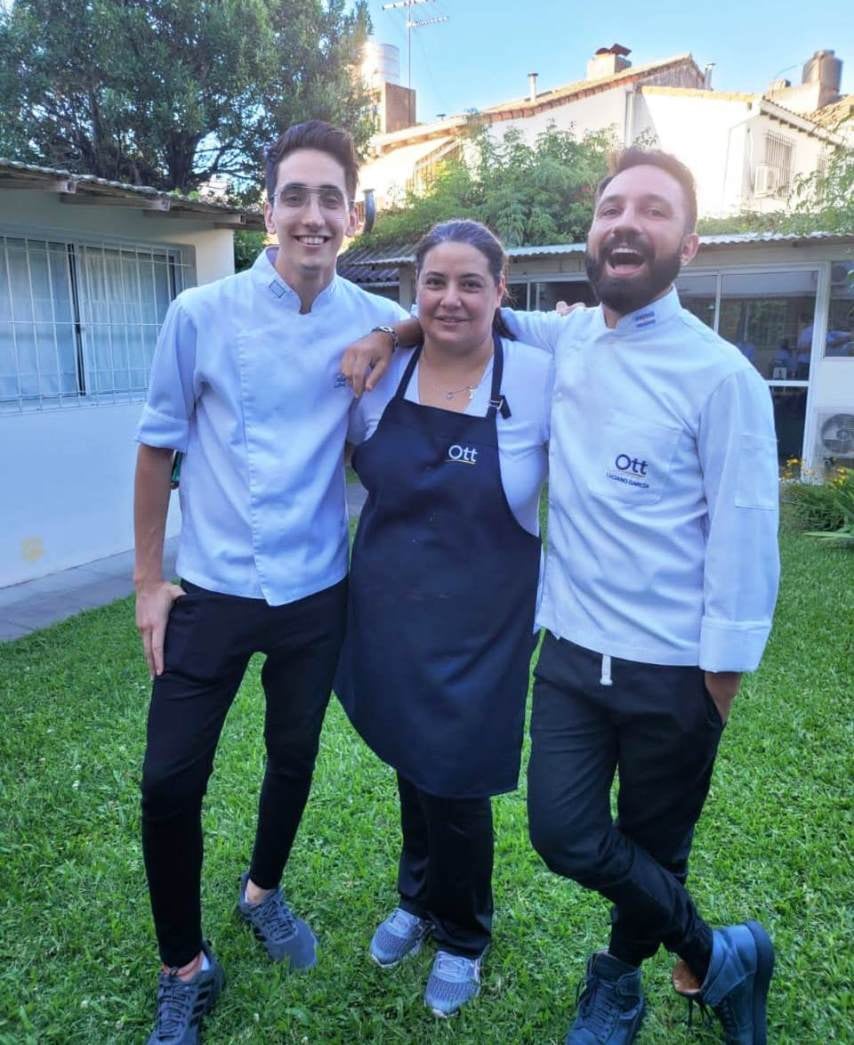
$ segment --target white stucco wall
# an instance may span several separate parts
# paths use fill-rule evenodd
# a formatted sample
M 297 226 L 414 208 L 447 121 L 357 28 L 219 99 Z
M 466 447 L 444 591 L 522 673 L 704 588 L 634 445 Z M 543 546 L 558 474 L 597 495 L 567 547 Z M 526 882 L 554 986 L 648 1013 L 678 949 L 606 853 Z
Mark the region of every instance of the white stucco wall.
M 59 408 L 0 414 L 0 479 L 3 493 L 0 511 L 0 588 L 132 548 L 133 541 L 132 510 L 133 473 L 136 451 L 134 433 L 142 402 L 112 404 L 75 403 Z M 0 191 L 0 233 L 44 239 L 56 235 L 98 242 L 123 241 L 136 244 L 166 244 L 183 247 L 189 282 L 205 283 L 233 272 L 233 233 L 228 229 L 212 229 L 212 222 L 145 215 L 125 207 L 61 204 L 53 193 Z M 166 533 L 175 534 L 181 522 L 174 496 Z
M 758 103 L 709 94 L 701 98 L 691 95 L 671 95 L 641 90 L 636 101 L 635 136 L 644 132 L 654 135 L 661 148 L 678 156 L 691 170 L 697 182 L 699 212 L 701 216 L 716 217 L 734 214 L 746 208 L 765 212 L 778 210 L 785 204 L 781 196 L 755 196 L 753 191 L 756 166 L 765 162 L 765 137 L 769 132 L 792 143 L 792 177 L 809 174 L 817 168 L 824 145 L 819 139 L 792 126 L 773 119 L 759 111 Z

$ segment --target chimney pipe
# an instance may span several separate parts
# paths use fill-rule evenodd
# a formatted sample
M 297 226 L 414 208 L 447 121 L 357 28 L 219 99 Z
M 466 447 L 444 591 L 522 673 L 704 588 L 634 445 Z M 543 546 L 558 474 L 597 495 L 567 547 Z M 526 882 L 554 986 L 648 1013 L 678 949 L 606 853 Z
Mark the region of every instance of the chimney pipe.
M 538 72 L 531 72 L 528 74 L 529 88 L 529 100 L 533 102 L 536 101 L 537 93 L 537 84 Z

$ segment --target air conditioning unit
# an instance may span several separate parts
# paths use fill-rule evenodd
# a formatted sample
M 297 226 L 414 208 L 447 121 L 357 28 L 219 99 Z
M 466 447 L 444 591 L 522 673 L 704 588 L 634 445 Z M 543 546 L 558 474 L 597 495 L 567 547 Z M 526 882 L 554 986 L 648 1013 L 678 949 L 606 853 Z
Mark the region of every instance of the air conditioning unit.
M 817 444 L 818 456 L 826 460 L 854 460 L 854 414 L 844 413 L 819 415 L 817 429 L 818 435 Z
M 782 172 L 780 168 L 764 164 L 760 164 L 756 167 L 754 179 L 754 193 L 757 197 L 773 195 L 778 191 L 782 182 Z

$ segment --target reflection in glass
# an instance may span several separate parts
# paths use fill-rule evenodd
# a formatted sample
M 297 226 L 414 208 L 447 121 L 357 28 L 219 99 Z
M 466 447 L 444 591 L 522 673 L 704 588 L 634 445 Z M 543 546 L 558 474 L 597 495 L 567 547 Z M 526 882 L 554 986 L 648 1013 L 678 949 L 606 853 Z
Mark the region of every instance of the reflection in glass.
M 715 274 L 700 274 L 696 275 L 688 273 L 680 275 L 676 282 L 676 286 L 682 307 L 689 311 L 711 328 L 714 328 L 715 318 L 715 307 L 717 292 L 717 278 Z
M 722 278 L 719 330 L 720 335 L 737 346 L 766 379 L 777 381 L 809 379 L 817 272 L 808 270 L 759 273 L 726 274 Z
M 569 304 L 580 302 L 588 306 L 596 304 L 595 296 L 589 284 L 584 280 L 575 280 L 571 281 L 553 281 L 536 283 L 532 289 L 532 306 L 541 311 L 552 311 L 558 301 L 563 301 Z
M 854 262 L 839 262 L 831 263 L 831 294 L 827 333 L 825 345 L 825 355 L 829 356 L 854 358 Z
M 800 458 L 802 453 L 806 406 L 807 389 L 802 387 L 777 387 L 771 388 L 778 446 L 778 454 L 781 464 L 791 458 Z

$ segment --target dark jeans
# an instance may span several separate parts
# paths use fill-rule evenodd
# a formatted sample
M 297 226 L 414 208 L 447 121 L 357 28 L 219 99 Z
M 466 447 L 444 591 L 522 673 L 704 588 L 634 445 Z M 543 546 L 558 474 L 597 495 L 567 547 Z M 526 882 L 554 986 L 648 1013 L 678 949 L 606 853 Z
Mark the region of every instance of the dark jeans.
M 346 605 L 346 580 L 326 590 L 284 606 L 272 607 L 262 600 L 218 594 L 184 583 L 187 594 L 175 602 L 167 625 L 164 673 L 153 682 L 142 784 L 142 842 L 155 925 L 162 961 L 171 967 L 185 965 L 200 951 L 202 945 L 200 883 L 203 850 L 201 807 L 222 727 L 253 652 L 267 654 L 261 675 L 266 701 L 264 734 L 267 758 L 260 798 L 256 839 L 250 870 L 251 879 L 261 888 L 273 888 L 280 882 L 308 795 L 322 724 L 343 635 Z
M 493 911 L 491 882 L 494 846 L 491 803 L 489 798 L 443 798 L 424 793 L 398 774 L 403 842 L 399 866 L 398 885 L 402 909 L 431 921 L 434 928 L 434 937 L 440 949 L 470 958 L 480 957 L 490 942 Z
M 613 903 L 610 952 L 634 965 L 653 955 L 661 944 L 690 961 L 712 936 L 684 886 L 693 831 L 707 795 L 723 724 L 698 668 L 648 665 L 613 658 L 611 666 L 612 685 L 602 685 L 602 656 L 547 634 L 535 674 L 532 720 L 532 750 L 528 773 L 528 808 L 532 843 L 551 870 L 603 895 Z M 611 820 L 610 789 L 616 772 L 619 776 L 618 819 Z

